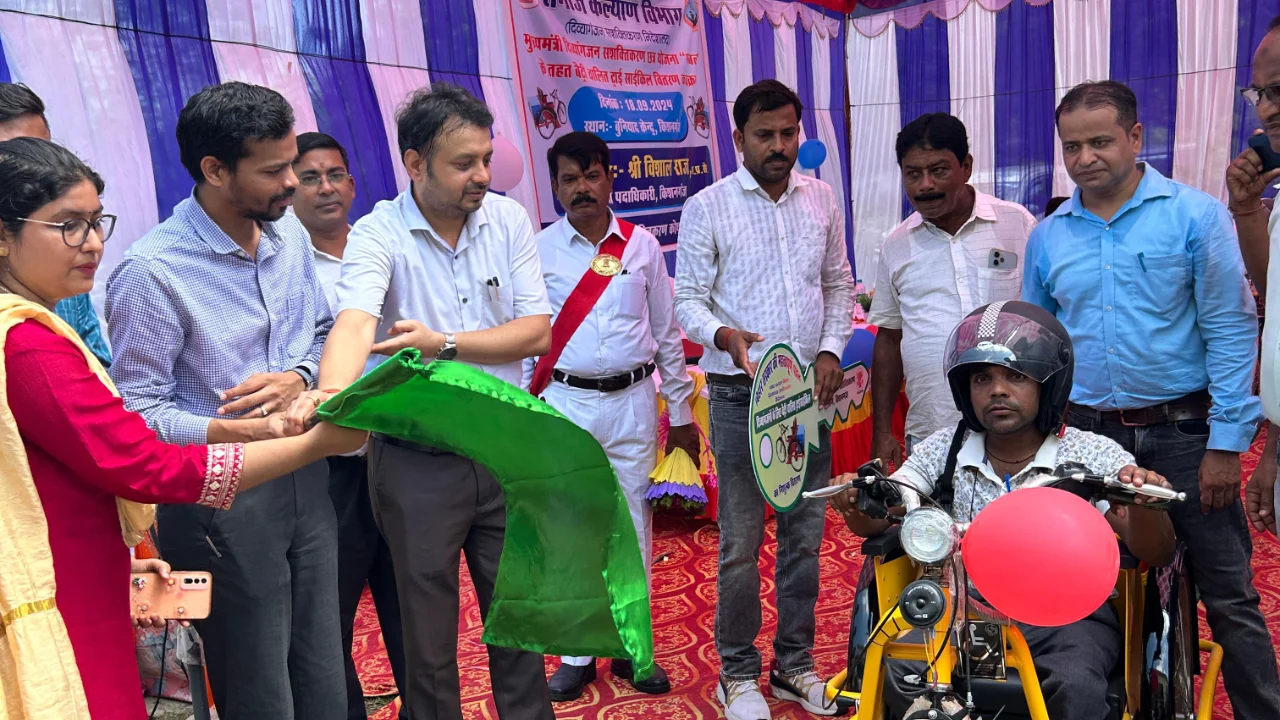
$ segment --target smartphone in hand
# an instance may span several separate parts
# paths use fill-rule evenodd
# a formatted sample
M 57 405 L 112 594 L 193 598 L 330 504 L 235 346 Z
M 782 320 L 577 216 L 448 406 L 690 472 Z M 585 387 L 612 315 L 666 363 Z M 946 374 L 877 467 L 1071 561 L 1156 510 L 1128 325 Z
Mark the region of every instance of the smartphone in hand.
M 1263 165 L 1262 171 L 1264 174 L 1280 167 L 1280 152 L 1275 151 L 1272 147 L 1269 137 L 1264 133 L 1259 133 L 1250 137 L 1248 144 L 1261 158 Z
M 211 608 L 212 577 L 210 573 L 173 571 L 167 581 L 157 573 L 149 572 L 131 574 L 131 611 L 135 619 L 157 616 L 167 620 L 202 620 L 209 616 Z

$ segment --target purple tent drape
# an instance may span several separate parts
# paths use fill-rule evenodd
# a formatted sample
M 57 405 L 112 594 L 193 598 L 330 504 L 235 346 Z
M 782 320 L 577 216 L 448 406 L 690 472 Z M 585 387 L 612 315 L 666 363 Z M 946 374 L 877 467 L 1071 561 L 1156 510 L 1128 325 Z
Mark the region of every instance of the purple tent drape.
M 189 97 L 206 87 L 220 82 L 211 42 L 205 0 L 114 0 L 119 39 L 137 90 L 148 137 L 159 216 L 162 220 L 168 217 L 176 204 L 190 195 L 195 183 L 181 162 L 176 137 L 177 117 Z M 6 67 L 3 81 L 10 81 Z
M 1110 60 L 1111 78 L 1129 85 L 1137 97 L 1138 117 L 1144 128 L 1143 150 L 1139 157 L 1149 163 L 1167 177 L 1172 177 L 1178 78 L 1178 25 L 1176 0 L 1147 0 L 1143 2 L 1113 2 L 1111 6 L 1111 31 Z
M 810 33 L 804 30 L 802 23 L 797 22 L 794 29 L 796 38 L 797 58 L 796 62 L 797 74 L 797 86 L 796 91 L 799 96 L 804 109 L 801 120 L 802 127 L 806 138 L 813 139 L 818 137 L 817 133 L 816 114 L 819 110 L 814 103 L 811 42 Z M 816 175 L 821 178 L 820 172 L 815 171 Z
M 360 218 L 368 213 L 378 201 L 395 197 L 397 190 L 388 143 L 376 94 L 367 65 L 359 7 L 355 0 L 292 0 L 296 42 L 319 130 L 334 137 L 347 151 L 349 170 L 355 179 L 358 189 L 351 211 L 351 218 Z
M 464 88 L 483 101 L 484 93 L 480 82 L 477 25 L 474 11 L 473 0 L 420 0 L 421 14 L 426 33 L 426 49 L 431 82 L 445 81 Z
M 1020 203 L 1035 215 L 1041 215 L 1052 194 L 1054 171 L 1054 124 L 1055 98 L 1053 9 L 1051 5 L 1035 6 L 1019 1 L 1011 3 L 996 19 L 995 92 L 994 104 L 995 130 L 996 195 L 1005 200 Z
M 729 110 L 729 98 L 725 98 L 726 90 L 723 31 L 722 19 L 709 13 L 703 15 L 705 22 L 704 29 L 707 49 L 714 118 L 713 124 L 721 177 L 726 177 L 736 171 L 736 153 L 732 135 L 734 127 Z
M 773 26 L 766 17 L 759 20 L 752 19 L 748 22 L 749 30 L 749 38 L 752 57 L 752 68 L 753 82 L 776 78 L 775 45 Z
M 936 112 L 950 113 L 951 92 L 950 87 L 948 30 L 946 22 L 931 14 L 926 17 L 918 28 L 908 29 L 895 25 L 897 52 L 900 120 L 903 127 L 921 115 Z M 904 193 L 902 213 L 904 218 L 913 211 L 910 202 Z

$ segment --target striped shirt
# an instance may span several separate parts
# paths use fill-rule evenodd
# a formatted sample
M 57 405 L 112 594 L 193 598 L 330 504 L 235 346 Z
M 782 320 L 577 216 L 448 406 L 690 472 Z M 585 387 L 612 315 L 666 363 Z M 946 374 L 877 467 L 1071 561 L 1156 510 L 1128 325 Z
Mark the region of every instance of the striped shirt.
M 1021 206 L 977 191 L 972 215 L 953 237 L 915 212 L 888 234 L 879 252 L 879 264 L 869 322 L 877 326 L 902 330 L 902 359 L 909 405 L 905 433 L 920 440 L 943 428 L 954 429 L 960 418 L 944 375 L 943 356 L 950 333 L 968 313 L 990 302 L 1018 299 L 1021 294 L 1022 260 L 1027 239 L 1036 223 L 1032 215 Z
M 208 216 L 193 196 L 176 205 L 173 215 L 130 246 L 123 260 L 107 281 L 106 314 L 115 360 L 110 372 L 129 410 L 139 412 L 163 441 L 178 444 L 205 444 L 208 424 L 223 403 L 218 396 L 256 373 L 285 372 L 302 366 L 315 375 L 321 351 L 332 322 L 326 295 L 317 278 L 308 232 L 292 213 L 263 226 L 256 258 L 251 258 Z
M 812 364 L 821 351 L 841 356 L 852 333 L 854 283 L 844 241 L 844 216 L 830 185 L 793 171 L 786 191 L 775 203 L 745 167 L 689 198 L 683 209 L 676 265 L 675 309 L 678 319 L 690 339 L 708 348 L 699 364 L 706 373 L 739 374 L 729 354 L 714 347 L 714 334 L 721 326 L 758 333 L 766 339 L 750 348 L 749 357 L 755 362 L 774 344 L 787 343 L 803 364 Z

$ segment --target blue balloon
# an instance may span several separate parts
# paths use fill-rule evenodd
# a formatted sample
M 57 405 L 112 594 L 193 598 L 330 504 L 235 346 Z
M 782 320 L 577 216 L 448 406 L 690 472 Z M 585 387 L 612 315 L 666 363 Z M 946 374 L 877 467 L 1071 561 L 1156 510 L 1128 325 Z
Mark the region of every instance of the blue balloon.
M 827 155 L 827 149 L 822 141 L 815 139 L 810 139 L 802 143 L 798 151 L 798 162 L 802 168 L 809 169 L 815 169 L 821 166 L 825 162 Z

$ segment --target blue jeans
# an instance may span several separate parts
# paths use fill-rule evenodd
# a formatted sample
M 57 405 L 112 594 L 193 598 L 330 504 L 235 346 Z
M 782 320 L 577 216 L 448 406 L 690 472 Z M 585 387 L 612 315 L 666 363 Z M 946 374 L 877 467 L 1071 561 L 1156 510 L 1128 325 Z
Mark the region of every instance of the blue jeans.
M 1231 507 L 1205 515 L 1201 512 L 1198 472 L 1206 450 L 1209 430 L 1204 420 L 1134 427 L 1088 418 L 1067 411 L 1068 425 L 1114 439 L 1135 457 L 1137 465 L 1165 476 L 1176 490 L 1187 493 L 1187 501 L 1176 504 L 1168 511 L 1177 536 L 1186 546 L 1193 577 L 1215 640 L 1224 647 L 1223 680 L 1236 716 L 1242 720 L 1280 718 L 1280 680 L 1269 630 L 1259 607 L 1260 597 L 1252 582 L 1252 543 L 1242 504 L 1238 497 Z
M 719 555 L 715 644 L 722 663 L 721 675 L 728 681 L 758 679 L 762 670 L 761 654 L 754 644 L 761 628 L 761 584 L 758 563 L 764 536 L 766 502 L 755 477 L 751 457 L 748 419 L 750 389 L 739 385 L 712 383 L 709 387 L 711 441 L 716 460 L 719 481 L 718 490 Z M 815 609 L 819 587 L 819 552 L 825 524 L 825 502 L 801 499 L 790 511 L 777 514 L 777 562 L 775 576 L 778 619 L 774 646 L 777 670 L 787 674 L 813 670 L 812 650 L 815 631 Z M 831 450 L 828 429 L 821 429 L 819 450 L 810 454 L 804 486 L 806 490 L 826 486 L 830 477 Z

